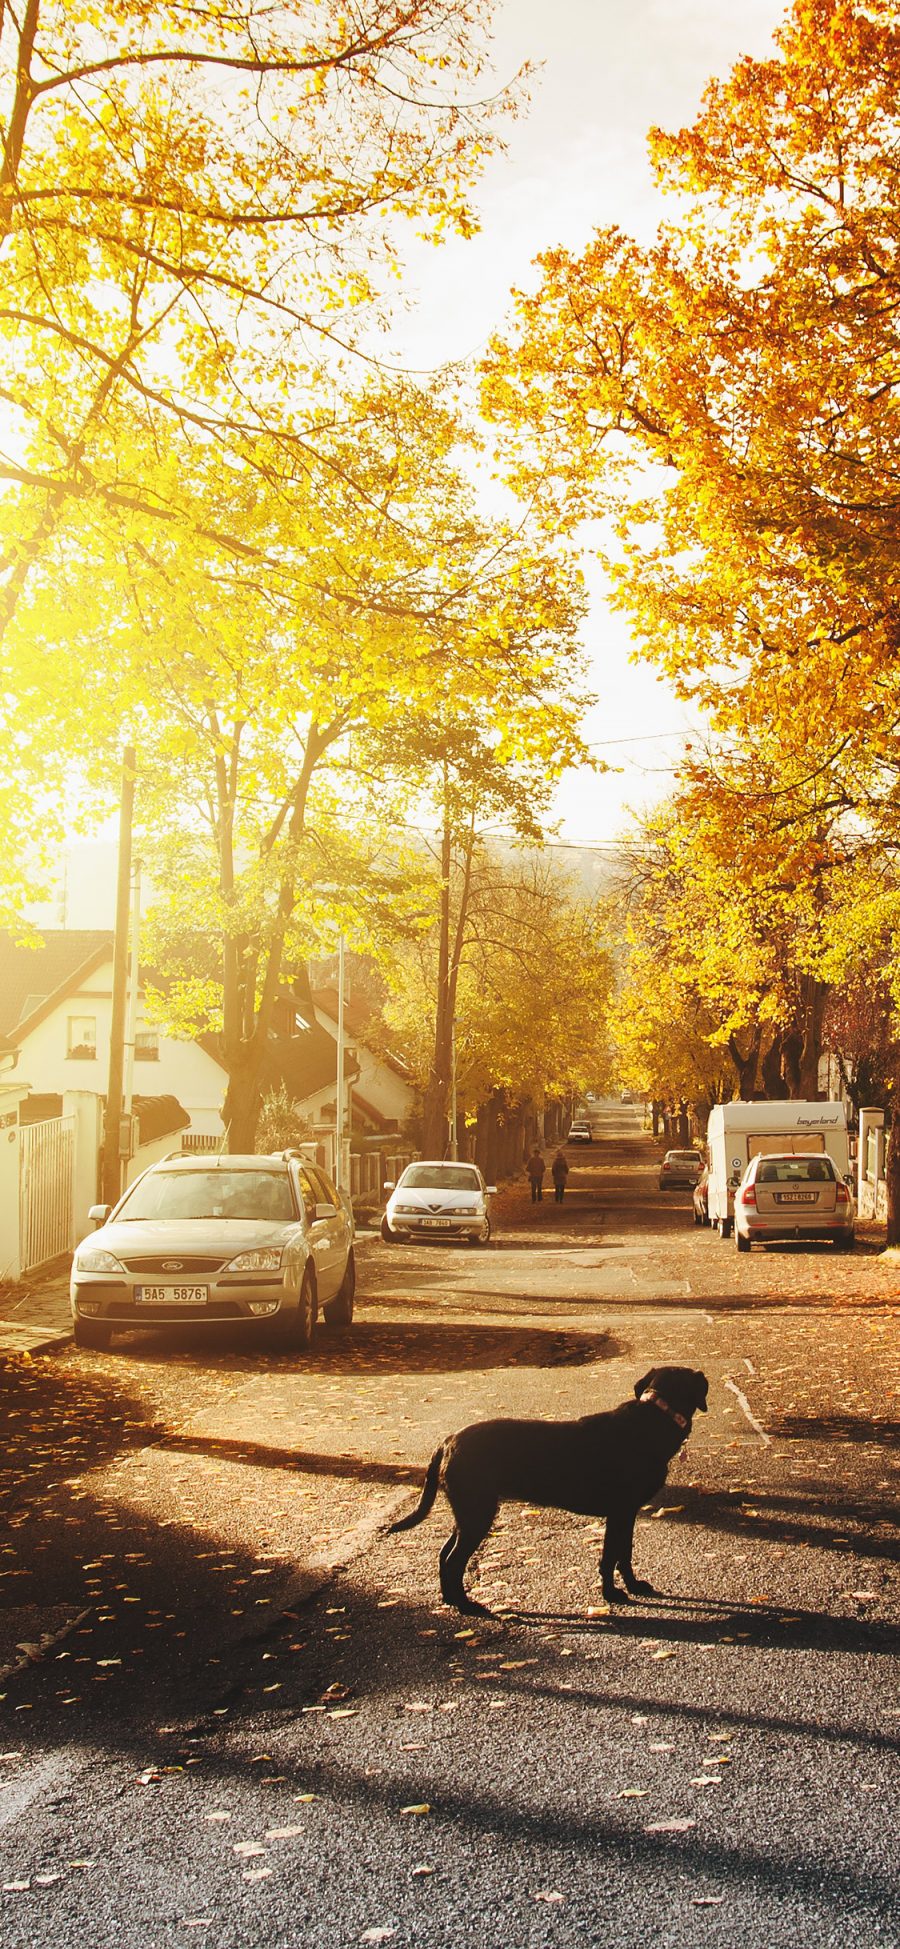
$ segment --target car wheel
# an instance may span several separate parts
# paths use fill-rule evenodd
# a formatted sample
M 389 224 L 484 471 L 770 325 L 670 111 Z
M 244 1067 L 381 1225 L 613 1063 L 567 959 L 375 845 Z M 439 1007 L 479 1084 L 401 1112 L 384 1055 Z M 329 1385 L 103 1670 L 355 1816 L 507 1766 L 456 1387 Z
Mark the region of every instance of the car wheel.
M 352 1323 L 354 1312 L 354 1300 L 356 1280 L 354 1254 L 352 1248 L 349 1253 L 342 1283 L 336 1295 L 323 1308 L 323 1315 L 327 1324 L 332 1327 L 349 1327 Z
M 313 1342 L 318 1308 L 314 1276 L 308 1267 L 304 1273 L 299 1295 L 297 1309 L 286 1312 L 279 1319 L 276 1329 L 281 1344 L 292 1348 L 309 1349 Z
M 76 1317 L 74 1323 L 74 1340 L 78 1347 L 96 1350 L 106 1350 L 110 1347 L 112 1336 L 112 1328 L 102 1322 Z
M 391 1243 L 398 1242 L 398 1236 L 390 1227 L 386 1215 L 382 1218 L 380 1230 L 382 1239 L 386 1242 Z
M 743 1235 L 736 1229 L 735 1232 L 735 1240 L 737 1251 L 741 1253 L 749 1252 L 751 1248 L 751 1243 L 750 1238 Z
M 834 1243 L 838 1250 L 852 1251 L 855 1247 L 855 1234 L 848 1235 L 840 1235 L 835 1238 Z
M 486 1216 L 480 1233 L 468 1236 L 470 1245 L 475 1245 L 484 1246 L 489 1242 L 491 1235 L 491 1222 L 489 1216 Z

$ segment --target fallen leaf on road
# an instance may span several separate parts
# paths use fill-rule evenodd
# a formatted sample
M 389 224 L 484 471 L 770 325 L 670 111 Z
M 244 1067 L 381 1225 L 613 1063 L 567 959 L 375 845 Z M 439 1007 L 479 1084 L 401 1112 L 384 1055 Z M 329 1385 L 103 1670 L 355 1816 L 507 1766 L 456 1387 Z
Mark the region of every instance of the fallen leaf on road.
M 31 1880 L 29 1879 L 15 1880 L 8 1881 L 2 1884 L 3 1892 L 25 1892 L 29 1890 L 31 1886 Z
M 410 1815 L 414 1816 L 427 1815 L 430 1811 L 430 1803 L 413 1803 L 400 1808 L 401 1815 Z
M 646 1797 L 649 1790 L 643 1789 L 628 1788 L 621 1790 L 615 1797 L 620 1799 L 624 1799 L 642 1797 Z
M 851 1597 L 860 1602 L 865 1602 L 876 1601 L 878 1593 L 871 1591 L 854 1590 L 849 1593 Z
M 305 1829 L 303 1824 L 292 1825 L 272 1828 L 266 1831 L 265 1837 L 267 1841 L 295 1837 L 304 1833 Z
M 363 1933 L 359 1939 L 364 1943 L 371 1943 L 375 1944 L 387 1941 L 397 1934 L 397 1929 L 393 1926 L 377 1926 L 369 1929 Z
M 312 1793 L 302 1793 L 293 1796 L 293 1801 L 298 1804 L 308 1804 L 314 1801 L 318 1797 Z
M 707 1786 L 711 1784 L 721 1785 L 721 1780 L 719 1776 L 715 1775 L 704 1775 L 691 1778 L 690 1783 L 692 1786 L 699 1787 Z
M 345 1700 L 352 1696 L 351 1688 L 339 1683 L 331 1683 L 319 1697 L 319 1703 L 328 1704 Z
M 716 1896 L 701 1896 L 692 1898 L 692 1905 L 699 1906 L 709 1906 L 722 1904 L 725 1899 L 724 1895 Z
M 266 1852 L 265 1846 L 253 1841 L 243 1841 L 233 1845 L 233 1852 L 240 1857 L 264 1856 Z
M 431 1702 L 405 1702 L 403 1710 L 413 1713 L 430 1713 L 433 1709 Z
M 559 1891 L 553 1890 L 542 1890 L 533 1892 L 533 1899 L 536 1901 L 551 1904 L 558 1904 L 564 1902 L 565 1898 L 563 1894 Z
M 649 1750 L 652 1752 L 662 1753 L 674 1751 L 675 1749 L 674 1743 L 670 1742 L 655 1742 L 650 1744 Z
M 586 1608 L 585 1616 L 589 1619 L 594 1619 L 604 1617 L 609 1617 L 611 1608 L 607 1605 L 591 1605 Z
M 412 1868 L 411 1873 L 413 1877 L 422 1877 L 429 1876 L 435 1872 L 434 1867 L 429 1864 L 422 1863 L 417 1865 Z
M 232 1816 L 229 1812 L 222 1810 L 215 1810 L 203 1815 L 205 1821 L 213 1823 L 218 1822 L 226 1822 L 230 1820 Z
M 258 1881 L 271 1876 L 273 1871 L 270 1867 L 262 1867 L 258 1868 L 243 1870 L 242 1879 L 252 1882 Z
M 676 1651 L 674 1647 L 667 1647 L 659 1647 L 651 1653 L 651 1658 L 658 1661 L 674 1657 L 676 1655 Z
M 648 1833 L 685 1832 L 697 1825 L 696 1819 L 690 1818 L 675 1818 L 670 1820 L 657 1822 L 647 1825 L 644 1830 Z

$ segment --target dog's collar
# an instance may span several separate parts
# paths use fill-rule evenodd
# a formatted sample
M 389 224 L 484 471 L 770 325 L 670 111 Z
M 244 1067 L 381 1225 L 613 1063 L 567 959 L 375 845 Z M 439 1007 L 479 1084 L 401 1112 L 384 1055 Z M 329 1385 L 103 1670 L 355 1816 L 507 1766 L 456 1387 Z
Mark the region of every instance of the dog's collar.
M 676 1410 L 654 1389 L 648 1389 L 640 1397 L 641 1402 L 648 1402 L 657 1406 L 664 1412 L 682 1429 L 689 1429 L 689 1419 Z

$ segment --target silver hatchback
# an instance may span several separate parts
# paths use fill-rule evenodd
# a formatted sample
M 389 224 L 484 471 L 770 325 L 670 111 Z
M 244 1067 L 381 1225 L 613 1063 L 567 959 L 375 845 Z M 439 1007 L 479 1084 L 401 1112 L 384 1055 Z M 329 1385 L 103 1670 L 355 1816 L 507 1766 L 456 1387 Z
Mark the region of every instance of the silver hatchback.
M 96 1348 L 108 1348 L 114 1331 L 186 1323 L 196 1326 L 268 1322 L 273 1337 L 285 1345 L 310 1346 L 320 1305 L 330 1324 L 351 1323 L 355 1284 L 353 1208 L 326 1174 L 294 1153 L 276 1157 L 260 1155 L 172 1156 L 148 1168 L 113 1208 L 98 1205 L 89 1213 L 99 1228 L 75 1249 L 70 1292 L 76 1344 Z

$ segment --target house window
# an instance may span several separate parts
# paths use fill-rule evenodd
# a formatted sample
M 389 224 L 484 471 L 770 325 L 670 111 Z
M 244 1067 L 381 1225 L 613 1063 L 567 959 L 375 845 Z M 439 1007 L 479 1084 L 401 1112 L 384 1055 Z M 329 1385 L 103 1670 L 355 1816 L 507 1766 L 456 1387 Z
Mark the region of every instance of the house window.
M 136 1061 L 154 1061 L 159 1060 L 159 1040 L 158 1031 L 154 1028 L 145 1028 L 136 1030 L 134 1055 Z
M 75 1016 L 68 1019 L 67 1057 L 71 1059 L 92 1060 L 96 1058 L 96 1017 Z

